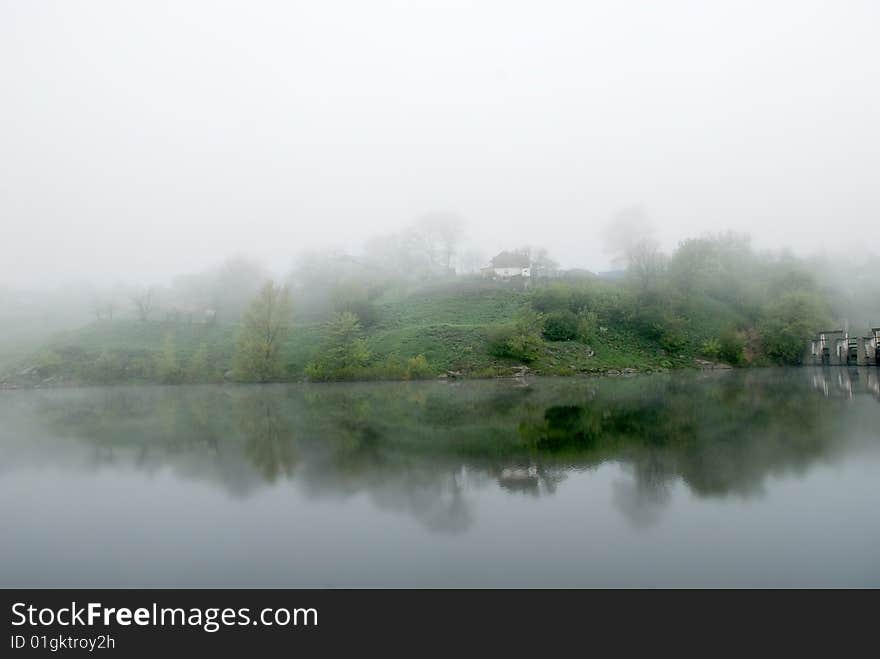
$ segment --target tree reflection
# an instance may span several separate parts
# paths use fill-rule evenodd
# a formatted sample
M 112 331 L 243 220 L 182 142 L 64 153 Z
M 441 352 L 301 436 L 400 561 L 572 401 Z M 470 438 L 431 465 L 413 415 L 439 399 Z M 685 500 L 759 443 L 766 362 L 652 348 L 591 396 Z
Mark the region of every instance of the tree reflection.
M 276 396 L 252 393 L 239 400 L 236 411 L 238 426 L 245 439 L 244 453 L 265 478 L 268 482 L 273 482 L 281 476 L 289 477 L 293 474 L 297 461 L 297 455 L 293 432 L 288 421 L 282 414 L 280 402 Z
M 876 424 L 877 406 L 853 406 L 854 396 L 875 393 L 876 374 L 840 377 L 803 370 L 775 370 L 703 375 L 655 376 L 616 380 L 539 380 L 526 387 L 514 387 L 508 382 L 423 383 L 226 387 L 153 387 L 57 391 L 42 397 L 36 415 L 55 435 L 70 435 L 93 445 L 95 466 L 120 460 L 144 471 L 170 465 L 180 477 L 213 481 L 241 497 L 256 488 L 288 481 L 315 497 L 368 494 L 377 506 L 415 516 L 437 532 L 461 532 L 473 524 L 472 500 L 477 490 L 495 485 L 511 495 L 551 496 L 570 473 L 611 462 L 623 466 L 631 478 L 613 484 L 613 504 L 638 526 L 656 519 L 678 482 L 698 497 L 758 496 L 768 475 L 803 471 L 819 461 L 831 460 L 845 448 L 847 424 Z

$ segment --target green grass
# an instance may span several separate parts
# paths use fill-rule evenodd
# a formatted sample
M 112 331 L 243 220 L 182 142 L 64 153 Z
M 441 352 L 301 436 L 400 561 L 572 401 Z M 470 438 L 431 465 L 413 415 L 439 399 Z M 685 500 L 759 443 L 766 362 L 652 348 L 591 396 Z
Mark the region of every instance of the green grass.
M 476 281 L 456 286 L 436 286 L 394 299 L 379 300 L 377 320 L 364 334 L 375 364 L 425 355 L 433 374 L 455 371 L 474 377 L 507 374 L 518 362 L 490 355 L 487 334 L 492 327 L 511 322 L 528 304 L 528 295 L 520 289 Z M 238 325 L 209 325 L 119 320 L 94 323 L 56 336 L 40 349 L 25 353 L 4 380 L 21 381 L 19 370 L 37 366 L 24 380 L 32 384 L 52 378 L 51 382 L 80 383 L 152 380 L 151 369 L 167 337 L 171 336 L 178 360 L 183 369 L 202 344 L 207 345 L 218 379 L 231 367 L 238 330 Z M 609 328 L 589 340 L 589 347 L 577 341 L 547 342 L 539 356 L 529 365 L 534 373 L 563 375 L 626 368 L 645 370 L 684 364 L 684 360 L 662 355 L 657 346 L 625 328 Z M 320 323 L 299 324 L 295 321 L 281 350 L 289 379 L 302 379 L 307 364 L 314 359 L 321 347 L 322 327 Z M 103 358 L 104 371 L 94 366 Z

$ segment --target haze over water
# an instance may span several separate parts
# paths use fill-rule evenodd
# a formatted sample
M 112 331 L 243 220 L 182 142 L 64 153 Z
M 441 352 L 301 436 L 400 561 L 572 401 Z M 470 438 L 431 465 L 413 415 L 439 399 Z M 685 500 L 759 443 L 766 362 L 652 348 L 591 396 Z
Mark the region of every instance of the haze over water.
M 0 520 L 4 526 L 0 580 L 4 585 L 175 586 L 880 586 L 878 506 L 880 502 L 880 387 L 877 369 L 830 368 L 670 374 L 617 379 L 587 379 L 366 384 L 136 387 L 11 391 L 0 396 Z

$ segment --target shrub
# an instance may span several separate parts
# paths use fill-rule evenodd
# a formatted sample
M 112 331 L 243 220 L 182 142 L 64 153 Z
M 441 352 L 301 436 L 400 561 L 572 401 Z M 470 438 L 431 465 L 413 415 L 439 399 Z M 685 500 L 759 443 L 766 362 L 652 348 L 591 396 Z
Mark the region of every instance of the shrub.
M 539 314 L 528 312 L 514 323 L 493 329 L 488 336 L 491 355 L 498 357 L 515 359 L 526 362 L 534 361 L 540 354 L 543 343 L 542 339 L 543 319 Z
M 700 353 L 704 356 L 714 359 L 718 358 L 721 348 L 721 344 L 719 340 L 714 337 L 703 342 L 700 349 Z
M 217 369 L 212 364 L 207 343 L 201 343 L 199 347 L 190 359 L 186 371 L 186 379 L 190 382 L 211 382 L 218 379 Z
M 183 374 L 177 359 L 173 338 L 169 333 L 165 339 L 162 352 L 157 356 L 155 366 L 155 374 L 160 381 L 168 384 L 180 382 Z
M 432 372 L 427 360 L 423 354 L 420 354 L 407 360 L 407 366 L 406 370 L 407 378 L 417 379 L 430 376 Z
M 570 306 L 571 291 L 569 286 L 561 283 L 554 283 L 539 288 L 534 291 L 531 296 L 531 304 L 534 310 L 538 312 L 545 313 L 568 310 Z
M 803 360 L 805 337 L 810 336 L 817 326 L 827 321 L 813 296 L 806 292 L 785 294 L 771 306 L 769 306 L 763 322 L 760 327 L 761 339 L 765 355 L 775 363 L 791 365 L 800 364 Z
M 92 366 L 90 375 L 92 380 L 99 383 L 107 384 L 119 381 L 124 377 L 124 366 L 118 355 L 113 354 L 104 349 L 99 355 Z
M 595 333 L 599 326 L 598 313 L 591 311 L 582 310 L 577 316 L 578 325 L 577 330 L 577 338 L 581 341 L 586 342 L 590 340 Z
M 579 332 L 579 321 L 578 316 L 568 310 L 551 312 L 544 318 L 543 333 L 543 337 L 548 340 L 555 341 L 569 341 L 578 338 Z
M 361 323 L 356 315 L 350 312 L 343 312 L 335 314 L 325 327 L 325 341 L 317 358 L 306 367 L 306 373 L 309 378 L 317 380 L 340 379 L 350 379 L 356 377 L 356 372 L 367 364 L 371 355 L 362 336 Z
M 723 331 L 719 338 L 719 344 L 718 357 L 723 361 L 733 365 L 738 365 L 744 362 L 745 337 L 734 329 L 730 329 Z

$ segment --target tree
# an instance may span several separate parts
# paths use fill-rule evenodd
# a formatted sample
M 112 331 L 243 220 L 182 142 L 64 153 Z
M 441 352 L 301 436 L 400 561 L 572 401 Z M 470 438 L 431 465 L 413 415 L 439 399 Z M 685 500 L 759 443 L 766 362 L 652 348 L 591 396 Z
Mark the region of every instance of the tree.
M 639 205 L 619 210 L 602 229 L 601 236 L 605 252 L 609 254 L 616 264 L 628 264 L 630 253 L 639 242 L 655 243 L 653 226 L 644 210 Z
M 181 379 L 182 373 L 176 354 L 173 336 L 169 333 L 165 338 L 162 351 L 158 356 L 156 360 L 155 369 L 156 375 L 161 382 L 168 384 L 178 383 Z
M 550 312 L 545 319 L 543 329 L 543 335 L 545 339 L 552 341 L 568 341 L 578 338 L 579 332 L 579 320 L 577 315 L 568 310 Z
M 463 220 L 456 215 L 448 213 L 432 213 L 423 216 L 416 220 L 408 232 L 410 246 L 416 252 L 422 255 L 430 272 L 435 274 L 439 272 L 446 274 L 451 271 L 454 257 L 463 234 Z
M 186 370 L 186 374 L 188 382 L 209 382 L 216 379 L 216 370 L 212 364 L 210 352 L 207 344 L 203 342 L 192 356 Z
M 534 271 L 538 271 L 543 274 L 549 274 L 555 272 L 559 266 L 558 262 L 551 258 L 547 249 L 543 247 L 538 247 L 530 245 L 525 245 L 513 251 L 527 257 Z M 533 276 L 537 273 L 533 272 Z
M 367 364 L 370 357 L 370 353 L 362 336 L 362 329 L 360 321 L 356 315 L 350 312 L 335 313 L 325 327 L 323 346 L 318 358 L 307 366 L 308 376 L 314 379 L 336 379 L 350 375 Z
M 666 258 L 653 240 L 646 238 L 631 244 L 626 254 L 627 262 L 627 273 L 637 284 L 639 292 L 643 294 L 656 289 L 660 286 L 666 267 Z
M 233 368 L 237 378 L 244 381 L 264 382 L 277 379 L 283 375 L 284 367 L 280 352 L 281 345 L 289 328 L 291 309 L 289 292 L 286 286 L 278 286 L 270 280 L 265 283 L 251 303 L 249 309 L 245 312 L 233 362 Z
M 147 321 L 154 308 L 155 300 L 155 288 L 151 287 L 143 287 L 138 289 L 131 294 L 131 299 L 136 311 L 139 320 L 143 322 Z
M 824 305 L 819 302 L 809 293 L 800 291 L 784 294 L 770 304 L 760 328 L 764 354 L 777 364 L 794 365 L 802 363 L 807 337 L 814 335 L 816 328 L 827 324 L 829 318 Z

